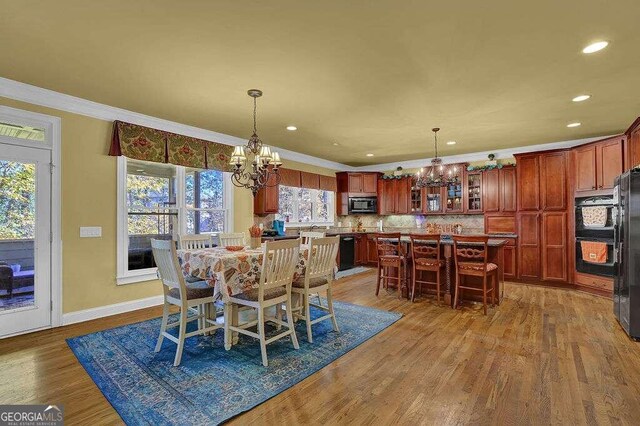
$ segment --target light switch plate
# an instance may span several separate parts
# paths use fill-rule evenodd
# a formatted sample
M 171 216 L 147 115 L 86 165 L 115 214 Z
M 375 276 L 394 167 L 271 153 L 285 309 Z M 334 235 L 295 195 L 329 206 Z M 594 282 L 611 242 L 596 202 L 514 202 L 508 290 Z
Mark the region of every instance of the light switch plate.
M 80 227 L 80 237 L 83 238 L 97 238 L 102 236 L 102 228 L 100 227 Z

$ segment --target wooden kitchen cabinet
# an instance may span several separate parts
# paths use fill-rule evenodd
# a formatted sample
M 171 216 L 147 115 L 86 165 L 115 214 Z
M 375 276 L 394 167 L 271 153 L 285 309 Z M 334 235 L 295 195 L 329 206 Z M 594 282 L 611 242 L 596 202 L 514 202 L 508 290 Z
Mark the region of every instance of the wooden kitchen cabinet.
M 499 185 L 500 207 L 500 212 L 516 212 L 517 208 L 517 191 L 516 168 L 513 166 L 506 166 L 499 170 Z
M 614 178 L 623 173 L 623 160 L 624 136 L 617 136 L 615 137 L 574 148 L 575 176 L 575 192 L 581 192 L 608 189 L 613 189 Z
M 570 186 L 568 182 L 569 174 L 568 169 L 570 150 L 558 150 L 531 154 L 516 155 L 517 166 L 516 168 L 518 208 L 517 219 L 518 223 L 517 268 L 518 278 L 525 280 L 535 280 L 568 282 L 569 277 L 568 263 L 569 253 L 568 237 L 569 233 L 568 213 L 570 204 L 568 192 Z
M 355 265 L 363 265 L 367 263 L 368 257 L 368 252 L 367 237 L 366 233 L 361 235 L 356 235 L 354 239 L 355 239 Z
M 259 190 L 254 198 L 254 215 L 265 215 L 278 213 L 279 207 L 279 185 L 275 185 L 276 180 L 275 175 L 270 175 L 269 185 L 273 185 L 275 186 L 268 186 Z
M 378 257 L 376 241 L 374 236 L 375 235 L 371 234 L 367 236 L 367 262 L 369 266 L 377 266 L 378 261 Z
M 577 192 L 582 191 L 591 191 L 597 189 L 596 180 L 596 149 L 595 145 L 580 146 L 574 150 L 576 171 L 575 172 L 575 188 Z
M 614 185 L 614 181 L 616 177 L 623 173 L 623 146 L 624 138 L 620 137 L 617 137 L 610 140 L 598 144 L 596 152 L 597 164 L 599 166 L 597 169 L 597 179 L 598 189 L 613 189 Z
M 544 153 L 540 157 L 540 165 L 541 169 L 540 178 L 540 202 L 542 210 L 548 211 L 553 210 L 566 210 L 568 205 L 567 194 L 567 170 L 568 156 L 566 151 Z
M 518 238 L 519 242 L 518 247 L 518 278 L 528 280 L 536 280 L 540 278 L 540 258 L 541 254 L 540 237 L 540 226 L 539 222 L 540 214 L 536 212 L 527 212 L 518 215 Z
M 380 179 L 378 182 L 378 209 L 380 215 L 403 214 L 409 214 L 411 211 L 411 191 L 412 177 L 404 177 L 400 179 Z
M 568 256 L 567 243 L 567 213 L 563 212 L 544 212 L 542 215 L 542 279 L 548 281 L 557 281 L 566 282 L 568 278 L 567 260 Z
M 500 180 L 500 170 L 496 168 L 497 169 L 486 170 L 484 171 L 482 181 L 482 203 L 484 208 L 484 212 L 500 212 L 500 193 L 501 189 Z
M 638 117 L 625 133 L 626 139 L 626 155 L 625 170 L 628 170 L 640 165 L 640 117 Z
M 533 154 L 529 155 L 517 156 L 517 165 L 516 169 L 517 179 L 517 199 L 518 211 L 537 211 L 540 207 L 540 160 L 539 155 Z
M 337 189 L 338 193 L 348 193 L 349 196 L 356 197 L 369 197 L 377 195 L 377 189 L 378 177 L 382 174 L 375 172 L 360 173 L 348 172 L 336 172 L 337 184 Z
M 516 279 L 517 275 L 517 254 L 516 239 L 512 238 L 508 238 L 506 244 L 503 249 L 504 257 L 504 265 L 503 267 L 505 280 Z
M 479 213 L 483 211 L 484 196 L 483 179 L 484 179 L 483 172 L 479 171 L 465 173 L 464 186 L 464 202 L 467 213 Z M 449 188 L 447 188 L 448 192 Z

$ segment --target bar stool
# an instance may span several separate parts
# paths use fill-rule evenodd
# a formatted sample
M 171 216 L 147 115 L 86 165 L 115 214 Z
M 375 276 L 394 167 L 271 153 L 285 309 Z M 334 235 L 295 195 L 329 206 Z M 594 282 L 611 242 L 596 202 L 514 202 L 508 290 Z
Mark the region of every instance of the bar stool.
M 402 298 L 402 291 L 404 278 L 404 274 L 406 270 L 406 257 L 401 242 L 401 233 L 387 233 L 385 234 L 375 234 L 378 262 L 376 296 L 379 294 L 380 284 L 383 283 L 385 289 L 389 288 L 389 281 L 395 281 L 397 286 L 399 298 Z M 396 274 L 391 276 L 391 268 L 395 268 Z
M 440 234 L 421 234 L 419 235 L 410 235 L 411 245 L 412 275 L 412 279 L 411 302 L 415 300 L 416 283 L 420 284 L 420 294 L 422 294 L 422 288 L 423 284 L 432 285 L 436 285 L 437 301 L 440 302 L 440 283 L 441 271 L 445 266 L 445 262 L 441 258 L 440 242 L 441 238 Z M 435 272 L 436 278 L 435 282 L 422 279 L 418 279 L 418 271 Z
M 484 314 L 487 315 L 487 294 L 491 292 L 491 305 L 495 306 L 495 288 L 497 287 L 498 273 L 498 268 L 496 264 L 488 262 L 487 258 L 488 254 L 488 236 L 465 236 L 453 235 L 454 251 L 454 258 L 456 270 L 455 292 L 453 308 L 457 308 L 461 290 L 466 290 L 480 292 L 482 293 Z M 462 276 L 473 276 L 482 277 L 482 288 L 476 287 L 470 287 L 462 284 Z M 491 288 L 487 288 L 487 277 L 491 278 Z

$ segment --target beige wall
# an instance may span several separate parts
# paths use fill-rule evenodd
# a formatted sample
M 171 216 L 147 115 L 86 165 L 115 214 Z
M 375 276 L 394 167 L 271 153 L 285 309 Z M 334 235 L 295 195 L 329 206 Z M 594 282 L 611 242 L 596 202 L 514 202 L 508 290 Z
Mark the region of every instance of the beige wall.
M 116 286 L 116 197 L 117 169 L 116 158 L 107 155 L 112 132 L 112 122 L 92 118 L 0 97 L 0 105 L 56 116 L 62 119 L 62 229 L 63 251 L 63 312 L 65 313 L 153 296 L 161 294 L 160 284 L 156 281 Z M 253 204 L 251 192 L 246 189 L 234 188 L 234 228 L 236 232 L 246 232 L 253 223 Z M 334 171 L 305 164 L 284 161 L 287 167 L 323 174 L 332 175 Z M 79 238 L 79 226 L 102 226 L 102 238 Z

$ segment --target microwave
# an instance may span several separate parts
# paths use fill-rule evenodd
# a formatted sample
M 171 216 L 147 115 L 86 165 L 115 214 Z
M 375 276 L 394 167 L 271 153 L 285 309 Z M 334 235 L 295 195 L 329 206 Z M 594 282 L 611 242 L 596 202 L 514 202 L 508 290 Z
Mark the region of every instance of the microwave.
M 348 202 L 348 214 L 377 214 L 377 197 L 349 197 Z

